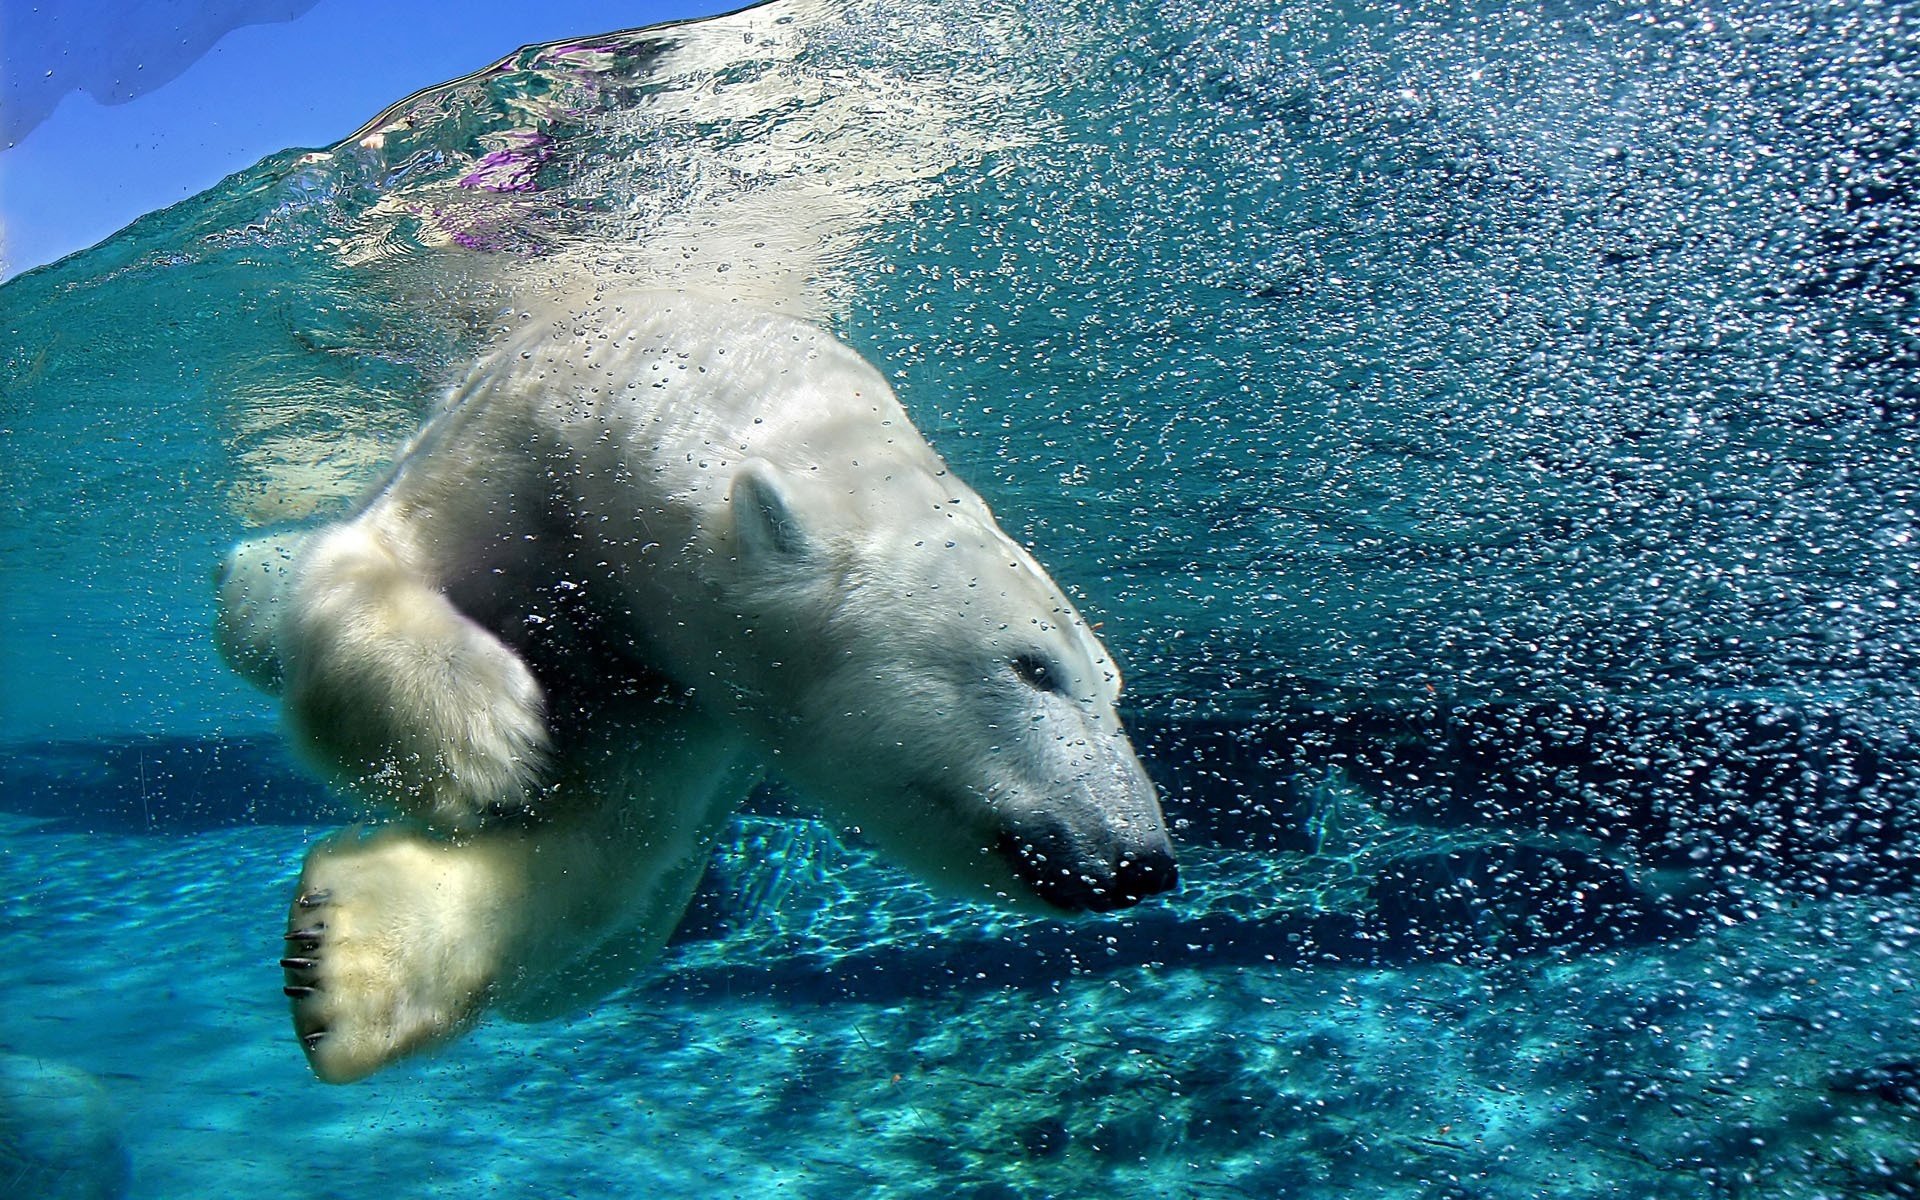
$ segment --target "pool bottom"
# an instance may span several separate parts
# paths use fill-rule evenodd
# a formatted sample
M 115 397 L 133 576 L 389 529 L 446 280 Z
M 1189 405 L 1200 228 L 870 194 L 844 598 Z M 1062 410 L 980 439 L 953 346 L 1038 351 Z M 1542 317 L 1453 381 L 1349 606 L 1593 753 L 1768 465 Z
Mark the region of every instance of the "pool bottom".
M 293 1045 L 272 959 L 285 893 L 312 829 L 243 826 L 183 836 L 82 835 L 23 818 L 1 818 L 0 1050 L 96 1078 L 116 1109 L 136 1197 L 285 1194 L 307 1197 L 550 1196 L 1067 1197 L 1111 1195 L 1345 1197 L 1673 1196 L 1893 1197 L 1920 1195 L 1920 1105 L 1905 1079 L 1920 1048 L 1913 989 L 1920 910 L 1910 897 L 1799 902 L 1671 944 L 1536 956 L 1482 966 L 1361 967 L 1241 954 L 1216 962 L 1198 942 L 1159 963 L 1063 952 L 996 976 L 994 947 L 1044 944 L 1045 929 L 933 903 L 885 872 L 821 870 L 787 823 L 750 820 L 741 838 L 778 844 L 787 868 L 724 880 L 746 890 L 731 931 L 683 941 L 636 986 L 578 1018 L 533 1027 L 491 1022 L 452 1048 L 343 1089 L 313 1082 Z M 852 959 L 808 949 L 823 920 Z M 968 966 L 927 978 L 925 951 Z M 938 920 L 887 919 L 923 909 Z

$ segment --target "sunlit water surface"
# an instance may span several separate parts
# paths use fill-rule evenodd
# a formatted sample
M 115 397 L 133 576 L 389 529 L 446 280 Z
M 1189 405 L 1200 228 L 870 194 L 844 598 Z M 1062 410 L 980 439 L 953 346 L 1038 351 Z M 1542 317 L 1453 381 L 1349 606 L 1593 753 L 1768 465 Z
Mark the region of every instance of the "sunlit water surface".
M 0 287 L 0 564 L 0 1191 L 33 1196 L 660 1196 L 1920 1197 L 1920 1017 L 1916 1016 L 1920 503 L 1920 11 L 1910 4 L 1466 5 L 1087 3 L 777 3 L 716 21 L 542 46 L 403 101 L 333 148 L 287 151 L 85 253 Z M 1063 926 L 945 903 L 763 793 L 717 855 L 694 912 L 661 966 L 580 1020 L 489 1026 L 441 1055 L 342 1090 L 307 1078 L 277 993 L 276 922 L 305 844 L 347 817 L 278 748 L 271 708 L 221 669 L 208 642 L 210 566 L 241 529 L 335 512 L 363 487 L 514 305 L 589 278 L 696 287 L 788 309 L 833 327 L 888 372 L 922 429 L 1080 600 L 1128 671 L 1129 717 L 1183 839 L 1183 892 L 1120 918 Z

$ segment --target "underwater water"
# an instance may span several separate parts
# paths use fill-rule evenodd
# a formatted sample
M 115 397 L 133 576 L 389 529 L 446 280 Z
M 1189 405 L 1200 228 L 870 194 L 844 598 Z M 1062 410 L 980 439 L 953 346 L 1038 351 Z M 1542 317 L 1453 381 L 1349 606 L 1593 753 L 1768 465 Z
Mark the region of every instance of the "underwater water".
M 1856 1197 L 1920 1197 L 1920 547 L 1920 6 L 1892 3 L 1007 3 L 820 0 L 540 47 L 399 102 L 333 147 L 282 153 L 93 249 L 0 286 L 0 1190 L 9 1195 L 953 1196 Z M 1062 924 L 944 901 L 768 790 L 735 822 L 667 956 L 615 997 L 568 1021 L 487 1025 L 444 1051 L 341 1089 L 307 1075 L 278 992 L 280 920 L 307 844 L 357 813 L 321 791 L 281 748 L 273 708 L 220 665 L 209 639 L 212 564 L 244 529 L 336 513 L 370 482 L 514 305 L 589 278 L 696 288 L 790 310 L 833 328 L 885 371 L 927 437 L 1072 593 L 1128 673 L 1124 710 L 1180 841 L 1182 890 L 1117 916 Z

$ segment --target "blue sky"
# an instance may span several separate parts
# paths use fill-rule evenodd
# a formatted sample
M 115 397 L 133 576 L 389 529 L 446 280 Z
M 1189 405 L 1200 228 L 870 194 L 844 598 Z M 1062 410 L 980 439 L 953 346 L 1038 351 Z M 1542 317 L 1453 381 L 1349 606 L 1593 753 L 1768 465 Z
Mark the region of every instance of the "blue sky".
M 282 148 L 324 145 L 345 136 L 389 103 L 422 87 L 475 70 L 525 44 L 732 10 L 745 0 L 302 0 L 0 0 L 0 257 L 8 276 L 95 244 L 140 215 L 182 200 Z

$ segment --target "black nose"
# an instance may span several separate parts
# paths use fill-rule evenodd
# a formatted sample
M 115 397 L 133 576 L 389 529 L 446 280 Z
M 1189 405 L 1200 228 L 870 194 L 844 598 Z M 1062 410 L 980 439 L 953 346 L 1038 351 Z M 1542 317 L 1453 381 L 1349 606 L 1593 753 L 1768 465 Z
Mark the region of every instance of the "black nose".
M 1178 873 L 1171 846 L 1162 836 L 1097 855 L 1077 847 L 1076 841 L 1059 828 L 1004 833 L 997 847 L 1022 883 L 1048 905 L 1066 911 L 1107 912 L 1129 907 L 1148 897 L 1172 890 L 1177 885 Z
M 1170 844 L 1122 855 L 1114 873 L 1113 890 L 1121 899 L 1120 907 L 1136 903 L 1145 898 L 1174 890 L 1178 882 L 1178 870 Z

